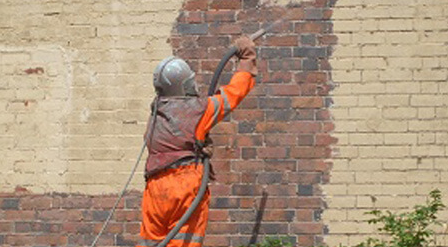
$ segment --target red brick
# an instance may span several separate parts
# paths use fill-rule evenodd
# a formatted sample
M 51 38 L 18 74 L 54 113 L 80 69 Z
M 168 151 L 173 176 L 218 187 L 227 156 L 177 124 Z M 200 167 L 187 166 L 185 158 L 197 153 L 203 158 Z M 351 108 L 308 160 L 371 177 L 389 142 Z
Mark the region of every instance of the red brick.
M 283 123 L 277 122 L 273 123 L 265 122 L 266 123 L 261 122 L 256 125 L 256 131 L 260 133 L 287 133 L 291 131 L 292 126 L 288 123 Z
M 265 207 L 269 209 L 270 208 L 287 208 L 288 206 L 288 197 L 278 197 L 272 198 L 274 197 L 269 197 L 266 202 L 266 206 Z M 260 208 L 260 199 L 257 199 L 257 208 Z
M 230 239 L 228 236 L 218 235 L 207 234 L 204 241 L 204 245 L 207 246 L 211 246 L 215 247 L 220 246 L 230 246 Z
M 211 221 L 208 225 L 207 229 L 207 233 L 214 234 L 226 234 L 226 235 L 230 234 L 234 234 L 238 232 L 238 225 L 234 223 L 213 222 L 212 222 Z
M 276 134 L 274 135 L 266 135 L 265 137 L 265 141 L 267 146 L 292 146 L 296 144 L 297 142 L 297 138 L 295 135 L 287 134 Z
M 6 246 L 26 246 L 30 244 L 31 243 L 36 243 L 36 236 L 25 235 L 21 234 L 9 234 L 5 236 L 5 239 L 4 244 L 6 244 Z
M 270 36 L 266 37 L 265 42 L 266 45 L 271 46 L 297 46 L 299 42 L 298 40 L 299 40 L 297 35 L 293 35 L 281 36 L 273 35 L 275 36 Z
M 323 35 L 319 37 L 318 36 L 319 44 L 322 45 L 336 45 L 338 40 L 338 37 L 335 35 L 330 34 L 326 35 Z
M 257 150 L 257 154 L 258 158 L 265 159 L 270 159 L 279 158 L 279 159 L 288 157 L 288 149 L 283 147 L 267 147 L 263 148 L 258 148 Z
M 213 10 L 205 12 L 205 21 L 208 22 L 232 22 L 236 20 L 236 16 L 235 11 L 221 10 Z
M 13 231 L 13 223 L 11 222 L 0 222 L 0 234 L 3 233 L 9 233 Z
M 232 148 L 226 147 L 215 147 L 214 150 L 213 157 L 217 159 L 236 159 L 240 157 L 240 153 L 239 149 Z
M 295 121 L 297 122 L 290 123 L 289 126 L 290 127 L 289 132 L 298 133 L 314 133 L 321 132 L 322 130 L 322 124 L 318 122 L 304 121 Z
M 204 19 L 203 18 L 203 13 L 198 11 L 191 11 L 193 12 L 188 12 L 188 13 L 185 18 L 187 23 L 202 23 Z
M 290 83 L 292 80 L 292 73 L 288 72 L 270 72 L 272 73 L 264 74 L 263 73 L 262 79 L 262 83 Z
M 67 244 L 68 242 L 68 237 L 63 235 L 41 235 L 43 236 L 38 236 L 36 237 L 36 241 L 33 243 L 37 244 L 51 246 L 62 246 Z
M 302 196 L 301 198 L 300 196 L 294 198 L 292 197 L 288 199 L 288 207 L 293 208 L 298 208 L 296 209 L 303 208 L 318 208 L 318 209 L 322 208 L 324 203 L 321 197 Z
M 218 160 L 212 159 L 211 164 L 212 162 L 213 169 L 216 169 L 216 171 L 223 172 L 229 172 L 230 170 L 230 161 L 228 160 Z
M 48 209 L 52 207 L 53 198 L 52 198 L 48 196 L 33 196 L 31 197 L 25 197 L 21 199 L 21 209 L 25 210 L 34 209 Z
M 295 223 L 291 225 L 291 232 L 297 234 L 323 234 L 323 224 L 321 223 Z
M 213 34 L 240 34 L 242 33 L 242 29 L 241 25 L 232 23 L 214 23 L 210 25 L 210 33 Z
M 68 233 L 84 234 L 89 233 L 89 234 L 92 233 L 94 225 L 92 223 L 84 222 L 64 222 L 62 225 L 62 231 Z
M 324 246 L 322 245 L 316 244 L 314 240 L 315 240 L 315 236 L 313 235 L 299 235 L 297 236 L 298 240 L 296 240 L 304 246 Z
M 192 59 L 202 59 L 207 58 L 208 53 L 207 53 L 206 49 L 200 48 L 193 48 L 189 49 L 181 49 L 176 55 L 182 58 L 187 60 Z
M 303 20 L 305 16 L 305 13 L 303 8 L 289 8 L 286 13 L 286 16 L 288 20 Z
M 251 171 L 253 172 L 262 170 L 264 166 L 264 163 L 261 161 L 246 161 L 236 160 L 231 162 L 232 164 L 232 170 L 237 172 L 244 171 Z
M 298 164 L 298 170 L 301 171 L 312 171 L 310 172 L 318 171 L 322 172 L 327 171 L 331 168 L 331 165 L 327 163 L 322 160 L 308 160 L 302 159 L 304 160 L 299 160 L 297 166 Z
M 214 72 L 217 67 L 219 63 L 219 60 L 204 60 L 200 62 L 201 66 L 201 71 L 204 72 Z M 224 71 L 232 71 L 234 67 L 234 63 L 231 61 L 229 61 L 224 68 Z
M 296 97 L 292 99 L 292 101 L 291 106 L 295 108 L 322 108 L 323 106 L 323 98 L 321 97 Z
M 255 200 L 252 196 L 252 198 L 241 198 L 240 201 L 240 207 L 238 208 L 253 208 L 255 204 Z
M 77 209 L 84 209 L 89 208 L 92 206 L 92 202 L 91 198 L 82 196 L 68 196 L 70 197 L 63 198 L 61 207 L 64 209 L 76 208 Z
M 92 200 L 92 206 L 93 208 L 104 209 L 111 209 L 114 205 L 116 203 L 117 197 L 94 197 Z M 120 209 L 124 208 L 124 200 L 121 200 L 118 205 L 117 208 Z
M 120 234 L 124 233 L 123 224 L 110 222 L 107 226 L 105 230 L 105 233 Z M 94 225 L 93 230 L 94 233 L 99 233 L 103 226 L 103 222 L 102 222 Z
M 75 221 L 79 221 L 84 220 L 85 216 L 81 210 L 74 209 L 68 210 L 54 209 L 50 209 L 52 210 L 43 210 L 38 212 L 38 219 L 45 220 L 58 220 Z
M 237 127 L 235 123 L 223 122 L 221 122 L 213 128 L 212 133 L 215 134 L 236 134 Z
M 134 210 L 117 210 L 114 215 L 113 218 L 117 221 L 123 221 L 127 222 L 132 221 L 139 221 L 141 216 L 139 211 Z
M 221 196 L 229 196 L 231 194 L 230 191 L 230 186 L 225 184 L 212 184 L 208 186 L 210 187 L 209 188 L 212 194 L 212 195 Z
M 334 144 L 338 143 L 337 142 L 337 138 L 330 136 L 332 135 L 326 134 L 317 134 L 316 137 L 316 145 L 321 146 L 326 146 Z
M 293 210 L 266 210 L 263 214 L 263 221 L 284 221 L 289 222 L 293 220 L 295 213 Z
M 260 110 L 237 110 L 232 113 L 231 114 L 232 119 L 236 120 L 237 121 L 245 121 L 243 120 L 250 121 L 263 121 L 264 119 L 264 111 Z
M 297 71 L 302 69 L 302 58 L 283 58 L 285 59 L 281 59 L 269 60 L 269 70 L 274 71 Z
M 228 221 L 229 217 L 229 211 L 227 210 L 221 210 L 211 209 L 209 212 L 209 221 Z
M 296 210 L 296 217 L 297 221 L 302 222 L 309 222 L 313 221 L 314 215 L 314 210 L 310 209 L 300 209 Z
M 240 177 L 239 174 L 224 172 L 218 172 L 216 175 L 216 181 L 223 184 L 232 184 L 240 181 Z
M 266 161 L 265 164 L 265 171 L 270 172 L 276 171 L 283 172 L 292 171 L 296 171 L 296 162 L 294 161 L 286 161 L 282 160 L 278 161 L 274 160 L 275 161 Z
M 314 135 L 304 134 L 306 135 L 298 135 L 298 140 L 297 144 L 300 146 L 310 146 L 314 145 Z
M 267 93 L 268 95 L 277 96 L 293 96 L 300 95 L 301 93 L 301 87 L 298 85 L 272 85 L 274 86 L 269 86 L 267 89 Z
M 305 73 L 300 73 L 296 74 L 296 82 L 308 83 L 312 83 L 319 84 L 325 83 L 328 81 L 328 77 L 326 72 L 303 72 Z
M 213 0 L 210 5 L 210 8 L 213 9 L 240 9 L 241 7 L 241 0 Z
M 327 109 L 323 109 L 325 110 L 318 110 L 316 113 L 316 120 L 327 121 L 328 121 L 332 120 L 332 116 L 330 111 Z
M 305 22 L 303 23 L 297 23 L 295 27 L 295 31 L 299 33 L 314 33 L 318 34 L 323 33 L 328 33 L 330 29 L 330 27 L 328 23 L 324 22 Z
M 330 132 L 334 130 L 335 128 L 335 127 L 334 123 L 329 122 L 325 122 L 323 125 L 323 127 L 322 131 L 325 132 Z
M 232 145 L 237 147 L 252 146 L 262 146 L 263 139 L 261 135 L 240 135 L 236 136 Z
M 183 9 L 186 10 L 190 10 L 188 11 L 195 10 L 206 10 L 208 5 L 208 0 L 187 0 L 184 4 Z
M 241 175 L 241 183 L 251 184 L 255 184 L 258 176 L 258 173 L 250 172 L 242 172 Z
M 266 189 L 268 194 L 274 196 L 295 196 L 297 192 L 296 191 L 296 185 L 274 185 L 270 184 Z
M 3 212 L 3 216 L 5 220 L 35 220 L 36 216 L 36 212 L 33 210 L 34 211 L 28 210 L 7 210 Z

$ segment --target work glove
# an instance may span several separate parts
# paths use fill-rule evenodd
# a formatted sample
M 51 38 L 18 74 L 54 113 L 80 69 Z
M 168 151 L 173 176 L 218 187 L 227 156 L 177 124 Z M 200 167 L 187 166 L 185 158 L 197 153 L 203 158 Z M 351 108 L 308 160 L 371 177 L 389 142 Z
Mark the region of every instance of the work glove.
M 256 57 L 255 44 L 250 38 L 246 36 L 243 36 L 239 38 L 234 43 L 238 50 L 237 51 L 236 55 L 239 59 L 239 63 L 237 67 L 237 71 L 245 71 L 249 72 L 254 76 L 256 76 L 258 72 L 256 65 Z
M 201 151 L 203 155 L 208 156 L 206 157 L 211 158 L 213 155 L 214 146 L 213 145 L 213 140 L 207 135 L 205 139 L 204 146 Z M 211 181 L 215 181 L 216 179 L 216 175 L 213 168 L 212 164 L 210 164 L 210 169 L 209 178 Z
M 202 153 L 206 156 L 210 158 L 212 158 L 213 154 L 213 148 L 214 148 L 212 139 L 207 135 L 204 143 L 204 147 L 202 149 Z

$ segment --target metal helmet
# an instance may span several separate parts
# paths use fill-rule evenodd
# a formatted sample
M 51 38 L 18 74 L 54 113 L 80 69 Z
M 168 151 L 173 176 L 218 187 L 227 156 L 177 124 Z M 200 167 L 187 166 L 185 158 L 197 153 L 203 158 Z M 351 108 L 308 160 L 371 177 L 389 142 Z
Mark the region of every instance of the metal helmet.
M 198 90 L 197 85 L 195 81 L 195 74 L 184 60 L 173 56 L 169 56 L 171 57 L 166 58 L 160 62 L 154 71 L 154 79 L 153 83 L 157 93 L 160 96 L 198 96 Z

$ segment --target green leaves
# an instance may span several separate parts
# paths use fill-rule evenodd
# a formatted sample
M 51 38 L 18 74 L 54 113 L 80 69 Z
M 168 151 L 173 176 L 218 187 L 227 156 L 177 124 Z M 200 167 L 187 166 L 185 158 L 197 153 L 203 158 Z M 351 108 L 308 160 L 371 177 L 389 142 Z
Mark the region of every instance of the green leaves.
M 441 222 L 437 220 L 436 214 L 445 207 L 441 200 L 441 194 L 440 190 L 436 189 L 430 192 L 429 197 L 425 205 L 415 205 L 413 211 L 397 214 L 388 210 L 384 212 L 377 210 L 373 210 L 366 213 L 375 217 L 368 220 L 368 224 L 382 224 L 383 226 L 378 228 L 379 232 L 384 232 L 390 236 L 390 240 L 386 242 L 371 238 L 355 247 L 426 247 L 433 243 L 434 243 L 433 237 L 434 231 L 428 228 L 434 225 L 441 225 Z

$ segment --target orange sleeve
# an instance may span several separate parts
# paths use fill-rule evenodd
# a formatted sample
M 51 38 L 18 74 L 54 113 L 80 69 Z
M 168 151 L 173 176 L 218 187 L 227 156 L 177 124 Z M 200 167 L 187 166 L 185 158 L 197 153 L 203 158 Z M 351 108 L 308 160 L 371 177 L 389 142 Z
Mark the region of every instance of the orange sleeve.
M 204 141 L 206 135 L 210 130 L 214 126 L 228 115 L 232 110 L 236 108 L 243 99 L 255 85 L 255 79 L 251 73 L 242 71 L 234 74 L 229 84 L 221 87 L 216 95 L 208 97 L 208 102 L 206 110 L 204 114 L 198 124 L 195 135 L 197 140 Z

